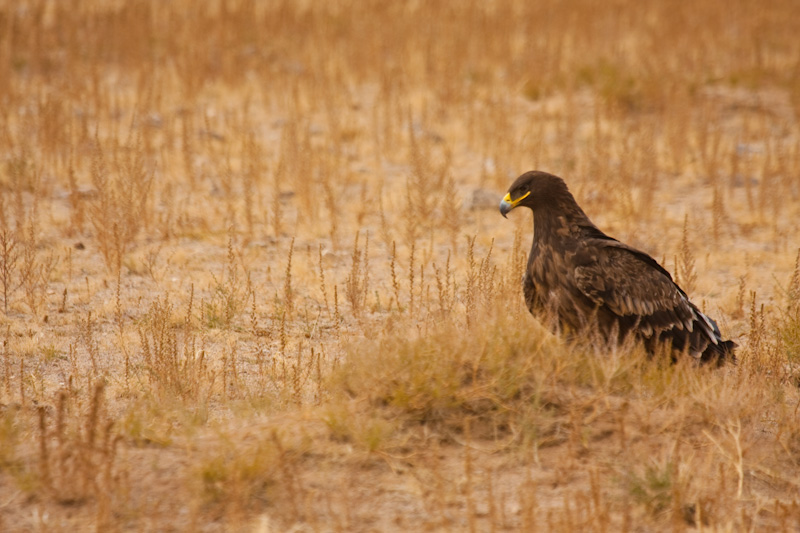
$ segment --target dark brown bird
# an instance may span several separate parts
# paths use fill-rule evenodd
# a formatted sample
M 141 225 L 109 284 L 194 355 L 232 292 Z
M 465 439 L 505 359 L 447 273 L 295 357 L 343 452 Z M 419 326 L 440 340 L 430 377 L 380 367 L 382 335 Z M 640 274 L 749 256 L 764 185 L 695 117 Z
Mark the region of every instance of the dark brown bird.
M 697 308 L 662 266 L 649 255 L 608 236 L 595 226 L 577 203 L 562 178 L 540 171 L 529 171 L 515 180 L 500 204 L 500 211 L 503 216 L 516 207 L 523 206 L 532 209 L 534 220 L 534 237 L 523 282 L 524 298 L 531 313 L 555 330 L 581 335 L 595 329 L 605 342 L 622 342 L 631 335 L 642 342 L 651 354 L 664 344 L 669 344 L 675 352 L 685 352 L 699 361 L 721 364 L 727 360 L 734 360 L 735 343 L 722 338 L 717 324 Z

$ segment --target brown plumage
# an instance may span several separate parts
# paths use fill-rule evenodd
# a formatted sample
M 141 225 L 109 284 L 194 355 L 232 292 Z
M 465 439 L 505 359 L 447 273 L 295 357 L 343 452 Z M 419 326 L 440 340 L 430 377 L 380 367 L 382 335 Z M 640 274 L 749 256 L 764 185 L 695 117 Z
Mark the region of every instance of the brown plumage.
M 523 282 L 525 301 L 532 314 L 556 330 L 582 334 L 589 329 L 596 330 L 604 341 L 620 342 L 633 334 L 652 354 L 664 343 L 670 344 L 675 352 L 685 352 L 700 361 L 721 363 L 734 358 L 735 343 L 722 338 L 716 323 L 696 307 L 663 267 L 647 254 L 624 244 L 606 235 L 592 223 L 577 203 L 561 178 L 541 171 L 530 171 L 520 176 L 512 185 L 500 205 L 500 211 L 504 218 L 510 210 L 519 206 L 529 207 L 534 213 L 534 238 Z

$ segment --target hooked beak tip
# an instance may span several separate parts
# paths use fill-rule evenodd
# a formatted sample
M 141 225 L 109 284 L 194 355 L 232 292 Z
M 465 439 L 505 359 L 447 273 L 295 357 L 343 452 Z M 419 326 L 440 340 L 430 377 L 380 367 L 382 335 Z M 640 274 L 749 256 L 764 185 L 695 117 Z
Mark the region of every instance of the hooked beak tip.
M 499 209 L 500 213 L 503 217 L 507 219 L 507 213 L 514 207 L 510 203 L 504 200 L 500 203 Z

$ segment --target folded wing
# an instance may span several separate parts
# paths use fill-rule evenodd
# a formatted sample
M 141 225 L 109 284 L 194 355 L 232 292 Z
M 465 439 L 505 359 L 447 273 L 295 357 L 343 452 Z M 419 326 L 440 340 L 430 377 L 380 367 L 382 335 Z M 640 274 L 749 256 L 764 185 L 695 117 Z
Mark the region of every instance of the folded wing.
M 680 350 L 686 349 L 693 357 L 704 360 L 725 356 L 735 345 L 728 341 L 723 343 L 717 325 L 694 305 L 672 279 L 669 273 L 647 254 L 611 239 L 587 239 L 575 255 L 574 281 L 579 290 L 597 306 L 598 313 L 616 318 L 620 328 L 631 329 L 643 340 L 671 341 L 674 348 Z

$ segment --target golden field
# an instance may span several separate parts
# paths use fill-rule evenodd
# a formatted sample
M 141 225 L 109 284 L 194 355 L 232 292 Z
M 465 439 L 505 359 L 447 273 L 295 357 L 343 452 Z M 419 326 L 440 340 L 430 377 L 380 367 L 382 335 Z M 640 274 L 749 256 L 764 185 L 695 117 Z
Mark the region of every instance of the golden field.
M 798 531 L 800 520 L 800 49 L 795 1 L 602 2 L 572 1 L 416 2 L 0 0 L 0 531 Z M 739 363 L 718 370 L 649 359 L 638 349 L 568 344 L 544 331 L 524 308 L 520 282 L 532 236 L 531 215 L 522 209 L 503 220 L 496 206 L 515 176 L 534 168 L 562 175 L 589 216 L 606 232 L 653 255 L 738 346 Z

